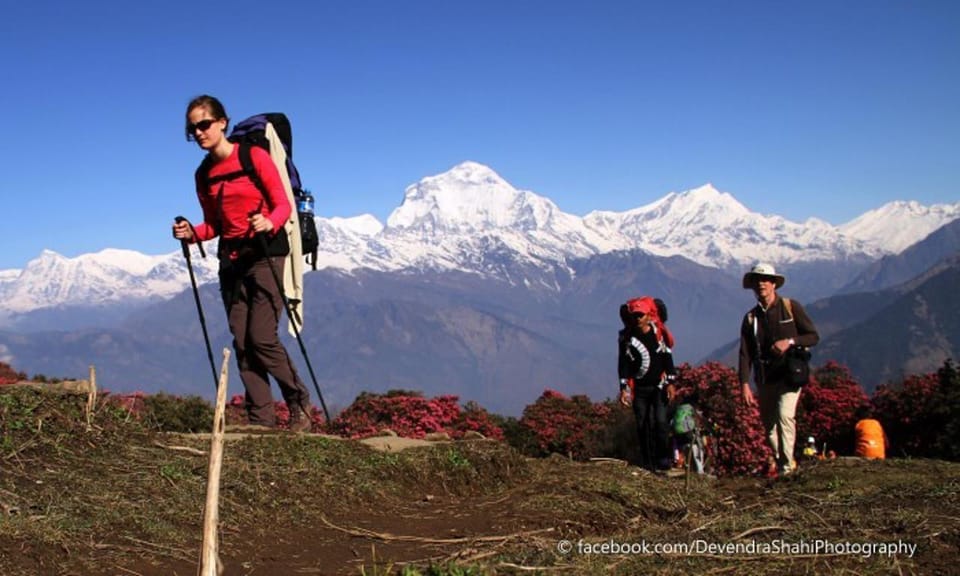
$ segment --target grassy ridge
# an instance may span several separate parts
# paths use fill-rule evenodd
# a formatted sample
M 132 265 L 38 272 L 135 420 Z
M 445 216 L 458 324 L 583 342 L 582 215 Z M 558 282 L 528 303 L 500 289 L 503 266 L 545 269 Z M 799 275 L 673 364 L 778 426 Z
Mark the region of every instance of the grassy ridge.
M 229 574 L 504 574 L 536 567 L 574 574 L 702 573 L 745 574 L 950 574 L 960 539 L 960 465 L 932 460 L 838 461 L 809 464 L 797 476 L 774 482 L 749 478 L 683 480 L 656 476 L 626 465 L 572 462 L 559 456 L 530 460 L 502 443 L 485 441 L 450 442 L 399 452 L 379 452 L 360 443 L 315 436 L 279 434 L 245 438 L 227 443 L 221 494 L 221 554 Z M 88 429 L 81 398 L 29 390 L 0 392 L 0 573 L 10 576 L 56 574 L 165 576 L 195 573 L 206 479 L 208 441 L 186 435 L 161 435 L 110 404 L 99 407 Z M 658 554 L 586 553 L 585 548 L 606 543 L 691 544 L 795 543 L 816 540 L 859 543 L 903 541 L 920 546 L 914 558 L 829 554 L 769 554 L 667 551 Z M 575 550 L 560 551 L 562 539 L 569 541 Z

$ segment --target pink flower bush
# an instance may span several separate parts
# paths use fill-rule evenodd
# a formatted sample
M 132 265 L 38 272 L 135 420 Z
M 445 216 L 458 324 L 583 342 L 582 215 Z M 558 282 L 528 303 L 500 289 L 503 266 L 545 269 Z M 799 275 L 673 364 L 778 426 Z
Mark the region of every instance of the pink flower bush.
M 363 393 L 329 425 L 315 407 L 311 416 L 314 428 L 352 438 L 369 437 L 389 428 L 401 436 L 420 438 L 437 431 L 459 439 L 472 430 L 492 439 L 505 440 L 504 430 L 509 431 L 510 443 L 528 455 L 541 456 L 556 452 L 579 460 L 597 456 L 625 457 L 637 441 L 631 413 L 612 399 L 596 404 L 585 395 L 568 396 L 547 388 L 535 402 L 524 409 L 521 419 L 494 417 L 473 401 L 460 407 L 457 396 L 443 395 L 428 399 L 418 392 L 395 390 L 383 394 Z M 891 440 L 888 456 L 915 456 L 960 459 L 960 450 L 955 439 L 960 430 L 960 373 L 949 360 L 937 373 L 909 376 L 901 382 L 879 386 L 869 401 Z M 757 408 L 745 406 L 737 376 L 731 367 L 712 362 L 696 367 L 685 364 L 678 369 L 676 402 L 693 401 L 703 416 L 704 429 L 708 434 L 715 471 L 725 475 L 750 475 L 764 472 L 769 454 Z M 851 453 L 856 410 L 869 399 L 847 368 L 830 361 L 816 371 L 802 394 L 798 411 L 798 439 L 812 436 L 840 454 Z M 116 394 L 102 391 L 99 405 L 119 408 L 156 426 L 171 422 L 191 430 L 206 429 L 209 417 L 204 400 L 198 397 L 149 396 L 144 393 Z M 244 394 L 237 394 L 228 400 L 227 424 L 245 424 Z M 0 386 L 29 378 L 6 364 L 0 363 Z M 279 427 L 288 427 L 290 412 L 282 401 L 274 403 Z M 32 379 L 45 382 L 47 378 L 36 374 Z
M 933 443 L 938 430 L 931 424 L 931 416 L 936 408 L 939 380 L 937 374 L 911 375 L 898 385 L 882 385 L 877 388 L 871 402 L 874 409 L 875 418 L 881 422 L 890 440 L 891 445 L 887 455 L 901 455 L 924 456 L 928 455 L 927 451 Z
M 856 421 L 855 414 L 858 408 L 868 402 L 868 398 L 861 386 L 851 375 L 848 369 L 831 360 L 825 365 L 815 370 L 810 383 L 802 389 L 797 412 L 797 444 L 799 449 L 803 444 L 802 440 L 810 436 L 814 437 L 820 450 L 826 444 L 828 450 L 832 450 L 839 454 L 852 454 L 854 445 L 853 431 Z
M 362 438 L 376 435 L 386 428 L 404 437 L 421 438 L 430 433 L 447 433 L 453 438 L 460 438 L 468 431 L 476 431 L 487 437 L 502 440 L 503 436 L 502 430 L 494 424 L 488 413 L 476 403 L 468 403 L 462 411 L 457 396 L 443 395 L 428 399 L 418 392 L 402 391 L 391 391 L 384 394 L 363 393 L 331 423 L 330 432 L 349 438 Z
M 577 459 L 584 459 L 596 455 L 596 446 L 599 434 L 608 424 L 611 409 L 609 404 L 595 404 L 585 395 L 576 395 L 569 398 L 556 391 L 547 389 L 535 403 L 526 407 L 519 422 L 521 428 L 533 437 L 536 452 L 540 455 L 558 453 Z
M 678 397 L 676 403 L 690 401 L 694 403 L 703 416 L 704 426 L 708 435 L 708 442 L 713 444 L 710 451 L 716 473 L 723 475 L 756 475 L 765 471 L 770 452 L 767 446 L 757 408 L 745 405 L 737 374 L 731 367 L 715 362 L 709 362 L 698 367 L 692 367 L 688 364 L 681 365 L 678 370 L 677 387 Z
M 133 416 L 138 417 L 142 414 L 144 410 L 146 394 L 142 391 L 126 394 L 112 394 L 107 390 L 100 394 L 98 402 L 102 404 L 118 407 L 132 414 Z
M 12 384 L 26 379 L 26 375 L 22 373 L 18 373 L 8 364 L 0 361 L 0 385 Z
M 488 412 L 477 403 L 470 401 L 464 405 L 457 418 L 451 431 L 451 436 L 455 438 L 461 438 L 466 432 L 471 431 L 477 432 L 488 438 L 500 441 L 504 441 L 504 432 L 493 420 Z

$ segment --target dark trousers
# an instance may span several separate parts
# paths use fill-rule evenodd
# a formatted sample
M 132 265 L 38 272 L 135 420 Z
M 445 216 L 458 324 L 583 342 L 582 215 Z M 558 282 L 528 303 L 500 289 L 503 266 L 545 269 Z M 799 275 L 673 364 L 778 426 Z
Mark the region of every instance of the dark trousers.
M 283 307 L 282 298 L 266 258 L 261 258 L 246 267 L 222 267 L 220 273 L 221 289 L 241 379 L 245 388 L 245 402 L 249 423 L 274 427 L 276 423 L 273 400 L 268 375 L 276 379 L 284 399 L 291 410 L 309 404 L 309 393 L 296 371 L 286 350 L 278 337 L 278 325 Z M 279 278 L 283 278 L 284 257 L 271 257 Z
M 632 406 L 635 415 L 640 444 L 640 466 L 650 470 L 669 467 L 669 433 L 668 404 L 665 392 L 657 387 L 642 388 L 638 386 L 635 390 Z

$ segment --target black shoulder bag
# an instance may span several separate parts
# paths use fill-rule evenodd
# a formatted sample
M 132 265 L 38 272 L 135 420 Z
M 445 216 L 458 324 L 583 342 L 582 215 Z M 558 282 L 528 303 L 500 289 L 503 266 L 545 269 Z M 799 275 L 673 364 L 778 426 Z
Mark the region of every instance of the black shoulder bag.
M 809 383 L 810 377 L 810 365 L 811 353 L 808 348 L 794 345 L 787 350 L 785 358 L 786 372 L 787 370 L 786 380 L 788 384 L 796 388 L 799 388 Z

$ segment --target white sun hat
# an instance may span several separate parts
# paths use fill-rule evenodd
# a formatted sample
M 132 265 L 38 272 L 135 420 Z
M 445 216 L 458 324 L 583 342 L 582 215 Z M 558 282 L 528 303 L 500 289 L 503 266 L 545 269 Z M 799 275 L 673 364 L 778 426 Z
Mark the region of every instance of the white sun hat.
M 785 277 L 777 273 L 773 265 L 768 263 L 757 263 L 744 275 L 742 283 L 744 289 L 753 289 L 756 278 L 773 278 L 775 285 L 779 289 L 785 282 Z

